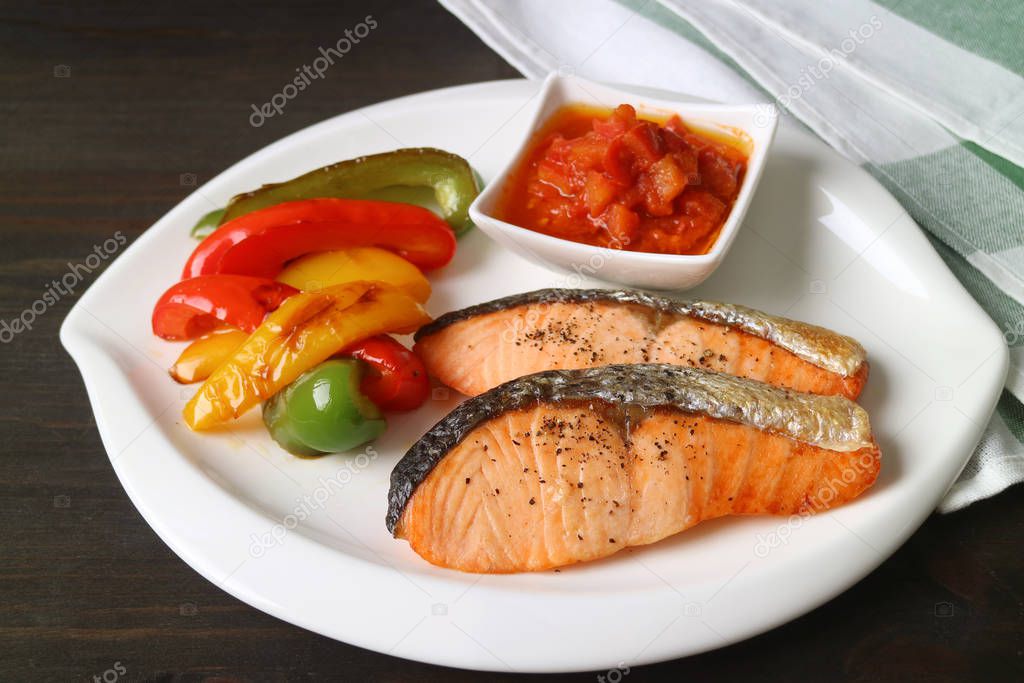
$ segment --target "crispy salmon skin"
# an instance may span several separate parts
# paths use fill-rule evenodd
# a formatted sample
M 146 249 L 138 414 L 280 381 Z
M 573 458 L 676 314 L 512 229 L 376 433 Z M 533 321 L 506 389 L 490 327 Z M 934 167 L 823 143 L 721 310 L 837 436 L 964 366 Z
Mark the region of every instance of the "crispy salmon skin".
M 715 370 L 805 392 L 842 395 L 856 400 L 867 380 L 868 366 L 863 348 L 857 341 L 827 329 L 730 304 L 698 301 L 678 301 L 634 291 L 550 289 L 515 295 L 446 314 L 418 330 L 415 351 L 424 361 L 429 372 L 445 384 L 471 397 L 516 377 L 551 369 L 574 369 L 626 363 L 667 363 Z
M 392 473 L 386 524 L 395 537 L 406 539 L 414 551 L 433 564 L 467 572 L 504 573 L 542 570 L 608 556 L 626 547 L 653 543 L 705 520 L 728 515 L 813 513 L 856 498 L 876 480 L 881 457 L 864 410 L 844 397 L 800 393 L 733 376 L 664 364 L 639 364 L 539 373 L 512 381 L 464 402 L 420 439 L 399 462 Z

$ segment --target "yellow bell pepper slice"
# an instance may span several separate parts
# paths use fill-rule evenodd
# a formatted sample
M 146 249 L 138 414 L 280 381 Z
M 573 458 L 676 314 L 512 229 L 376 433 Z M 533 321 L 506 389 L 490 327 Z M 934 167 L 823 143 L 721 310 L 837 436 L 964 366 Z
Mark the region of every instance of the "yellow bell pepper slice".
M 231 357 L 250 336 L 246 333 L 235 328 L 226 328 L 198 338 L 186 347 L 170 370 L 171 377 L 176 381 L 183 384 L 189 384 L 205 380 L 218 367 Z
M 416 266 L 392 252 L 374 247 L 358 247 L 347 249 L 314 253 L 298 258 L 285 267 L 276 279 L 303 291 L 313 291 L 326 287 L 361 280 L 382 281 L 396 286 L 421 303 L 426 302 L 431 293 L 430 283 Z
M 192 430 L 205 430 L 237 417 L 282 389 L 303 373 L 354 343 L 382 333 L 410 333 L 430 320 L 420 304 L 402 290 L 382 282 L 357 281 L 294 295 L 268 316 L 236 353 L 213 372 L 182 411 L 185 421 Z

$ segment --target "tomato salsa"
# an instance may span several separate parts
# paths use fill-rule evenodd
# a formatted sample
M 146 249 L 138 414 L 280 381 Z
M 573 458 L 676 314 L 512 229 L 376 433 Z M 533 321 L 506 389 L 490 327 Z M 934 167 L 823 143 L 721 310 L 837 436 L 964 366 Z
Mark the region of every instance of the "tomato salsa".
M 704 254 L 711 248 L 727 218 L 741 186 L 748 157 L 739 147 L 689 128 L 676 114 L 662 124 L 638 117 L 634 108 L 624 103 L 612 111 L 583 106 L 569 106 L 558 110 L 538 133 L 517 169 L 511 174 L 496 207 L 496 217 L 510 223 L 556 237 L 603 247 L 667 254 Z

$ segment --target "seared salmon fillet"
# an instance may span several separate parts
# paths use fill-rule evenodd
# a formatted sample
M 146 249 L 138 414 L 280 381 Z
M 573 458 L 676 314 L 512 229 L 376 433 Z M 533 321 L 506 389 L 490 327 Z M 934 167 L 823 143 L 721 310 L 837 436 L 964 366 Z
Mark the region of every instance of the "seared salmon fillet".
M 520 378 L 463 403 L 427 433 L 399 462 L 392 474 L 387 526 L 397 538 L 405 538 L 416 553 L 436 565 L 468 572 L 493 573 L 537 571 L 605 557 L 627 547 L 653 543 L 709 519 L 728 515 L 813 513 L 852 501 L 875 481 L 881 457 L 864 410 L 846 398 L 799 393 L 724 374 L 663 364 L 644 364 L 565 371 L 550 371 Z
M 443 315 L 417 332 L 415 350 L 433 376 L 458 391 L 472 397 L 515 377 L 552 369 L 571 369 L 630 363 L 669 363 L 719 371 L 805 392 L 857 398 L 869 374 L 864 350 L 855 340 L 823 328 L 734 305 L 699 301 L 685 302 L 629 291 L 548 289 L 509 297 Z

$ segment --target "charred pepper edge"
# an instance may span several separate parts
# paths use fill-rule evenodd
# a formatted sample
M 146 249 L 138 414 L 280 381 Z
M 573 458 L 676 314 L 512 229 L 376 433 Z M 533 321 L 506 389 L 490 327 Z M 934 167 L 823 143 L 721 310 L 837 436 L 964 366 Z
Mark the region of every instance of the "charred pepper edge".
M 596 289 L 542 289 L 513 295 L 444 314 L 419 330 L 414 337 L 417 341 L 456 323 L 478 316 L 522 306 L 535 304 L 603 302 L 640 305 L 665 313 L 677 314 L 737 328 L 752 335 L 766 340 L 816 366 L 845 377 L 851 377 L 860 372 L 866 361 L 866 352 L 856 340 L 828 329 L 737 305 L 697 300 L 681 301 L 636 291 Z
M 830 450 L 849 452 L 874 445 L 867 413 L 854 402 L 839 396 L 822 396 L 783 389 L 756 381 L 704 370 L 666 364 L 608 365 L 582 370 L 550 370 L 514 379 L 462 403 L 436 424 L 406 452 L 391 473 L 386 526 L 392 534 L 412 494 L 440 461 L 478 425 L 503 413 L 532 405 L 572 402 L 598 402 L 621 408 L 669 408 L 747 425 Z

